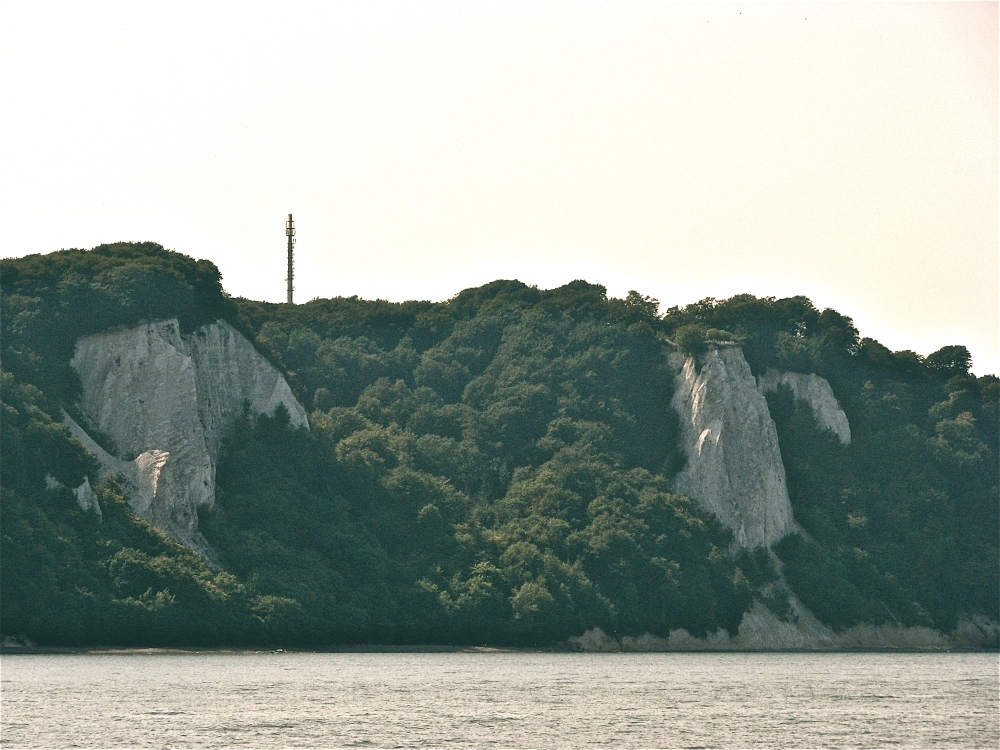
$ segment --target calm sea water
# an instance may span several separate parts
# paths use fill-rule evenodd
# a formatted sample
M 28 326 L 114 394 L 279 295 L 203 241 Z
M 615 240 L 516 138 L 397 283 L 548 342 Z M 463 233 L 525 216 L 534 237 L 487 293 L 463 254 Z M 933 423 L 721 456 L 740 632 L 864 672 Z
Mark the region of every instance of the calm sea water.
M 1000 744 L 997 654 L 571 654 L 475 652 L 471 653 L 216 653 L 21 655 L 3 656 L 0 719 L 2 747 L 298 748 L 397 747 L 567 748 L 932 747 L 997 748 Z

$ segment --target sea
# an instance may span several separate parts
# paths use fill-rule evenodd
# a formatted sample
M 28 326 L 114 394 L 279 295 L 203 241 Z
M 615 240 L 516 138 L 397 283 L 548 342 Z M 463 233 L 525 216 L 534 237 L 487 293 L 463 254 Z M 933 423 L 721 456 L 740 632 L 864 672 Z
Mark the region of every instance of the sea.
M 133 652 L 4 655 L 0 661 L 0 747 L 13 748 L 989 748 L 1000 748 L 1000 658 L 997 653 L 624 653 L 592 654 L 473 650 L 441 653 L 192 652 Z

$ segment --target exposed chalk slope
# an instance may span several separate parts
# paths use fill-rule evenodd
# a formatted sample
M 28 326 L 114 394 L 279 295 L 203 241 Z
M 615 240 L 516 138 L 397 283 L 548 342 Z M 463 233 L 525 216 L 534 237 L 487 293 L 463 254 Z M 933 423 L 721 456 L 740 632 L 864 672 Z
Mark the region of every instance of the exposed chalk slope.
M 757 379 L 759 389 L 762 393 L 775 392 L 782 386 L 789 388 L 797 399 L 802 399 L 808 403 L 819 426 L 834 433 L 843 444 L 847 445 L 851 444 L 851 432 L 848 419 L 836 398 L 828 381 L 818 375 L 777 371 L 769 368 L 765 373 Z
M 672 405 L 680 418 L 680 440 L 688 461 L 674 481 L 675 489 L 691 498 L 713 513 L 733 531 L 737 546 L 752 548 L 775 543 L 792 530 L 793 520 L 776 430 L 766 402 L 739 347 L 734 345 L 710 345 L 698 362 L 677 352 L 670 354 L 670 364 L 678 371 Z
M 215 497 L 215 470 L 221 445 L 245 407 L 253 414 L 273 415 L 279 404 L 287 409 L 293 427 L 308 427 L 306 414 L 279 371 L 253 348 L 250 342 L 223 320 L 202 327 L 188 335 L 182 335 L 176 318 L 84 337 L 78 341 L 71 364 L 80 376 L 82 392 L 79 406 L 89 426 L 114 441 L 114 456 L 100 448 L 69 416 L 65 417 L 70 428 L 98 457 L 106 469 L 124 479 L 132 489 L 130 501 L 135 512 L 180 542 L 204 552 L 207 546 L 197 530 L 197 506 L 213 506 Z

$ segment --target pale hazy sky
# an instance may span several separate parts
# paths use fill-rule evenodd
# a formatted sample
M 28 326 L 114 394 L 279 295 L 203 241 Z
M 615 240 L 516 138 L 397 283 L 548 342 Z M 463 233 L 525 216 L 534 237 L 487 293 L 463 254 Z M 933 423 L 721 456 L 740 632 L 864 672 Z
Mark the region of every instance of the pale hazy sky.
M 391 299 L 447 299 L 463 288 L 512 277 L 547 288 L 582 277 L 621 297 L 631 288 L 660 299 L 663 309 L 709 296 L 802 294 L 853 317 L 863 334 L 925 355 L 946 344 L 963 343 L 972 350 L 976 373 L 998 372 L 998 4 L 773 4 L 184 2 L 5 2 L 0 16 L 0 254 L 15 256 L 124 240 L 151 240 L 218 265 L 230 294 L 283 302 L 286 213 L 294 213 L 298 228 L 296 300 L 344 295 Z

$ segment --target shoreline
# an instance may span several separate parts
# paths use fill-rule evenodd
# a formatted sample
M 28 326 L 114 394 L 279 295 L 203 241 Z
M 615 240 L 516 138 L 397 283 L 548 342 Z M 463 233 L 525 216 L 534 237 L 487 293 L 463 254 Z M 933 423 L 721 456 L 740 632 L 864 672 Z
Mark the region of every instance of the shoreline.
M 586 651 L 569 647 L 533 647 L 353 644 L 338 646 L 293 647 L 230 647 L 224 646 L 186 647 L 48 646 L 0 646 L 0 655 L 192 655 L 205 654 L 224 655 L 333 654 L 472 653 L 477 654 L 500 653 L 554 653 L 592 655 L 714 653 L 794 654 L 885 653 L 913 654 L 918 653 L 936 654 L 987 653 L 1000 654 L 1000 649 L 985 647 L 921 648 L 842 648 L 726 649 L 713 648 L 699 649 Z
M 200 654 L 204 653 L 246 655 L 263 655 L 293 653 L 473 653 L 518 652 L 547 653 L 561 649 L 479 646 L 357 644 L 303 647 L 227 646 L 160 646 L 154 647 L 120 646 L 18 646 L 6 645 L 0 646 L 0 655 L 29 654 L 143 655 L 180 654 Z

